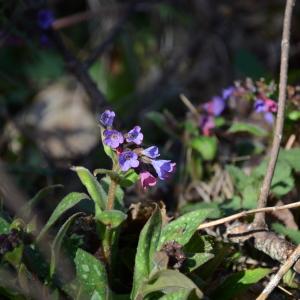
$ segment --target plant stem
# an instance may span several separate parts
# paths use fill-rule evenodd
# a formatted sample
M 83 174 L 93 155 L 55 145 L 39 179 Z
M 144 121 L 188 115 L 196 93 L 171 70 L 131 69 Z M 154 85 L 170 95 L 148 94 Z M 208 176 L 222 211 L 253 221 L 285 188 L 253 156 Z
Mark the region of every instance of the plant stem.
M 289 48 L 290 32 L 292 12 L 295 0 L 287 0 L 286 5 L 283 23 L 283 31 L 281 45 L 281 57 L 280 72 L 279 89 L 278 110 L 277 114 L 275 127 L 273 141 L 267 171 L 262 185 L 259 197 L 258 202 L 257 208 L 262 208 L 266 207 L 267 203 L 267 198 L 269 194 L 271 184 L 278 156 L 282 137 L 282 133 L 284 124 L 284 118 L 286 95 L 287 79 Z M 265 218 L 265 212 L 256 214 L 254 219 L 254 223 L 256 227 L 266 227 Z
M 107 210 L 112 210 L 114 207 L 115 194 L 117 185 L 117 183 L 111 176 L 111 182 L 109 188 L 108 195 L 107 206 Z

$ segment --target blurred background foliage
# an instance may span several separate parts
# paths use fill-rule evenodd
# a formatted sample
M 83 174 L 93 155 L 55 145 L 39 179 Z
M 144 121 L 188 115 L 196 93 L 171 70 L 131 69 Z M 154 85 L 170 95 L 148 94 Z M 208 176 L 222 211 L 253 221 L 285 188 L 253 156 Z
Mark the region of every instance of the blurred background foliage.
M 169 158 L 179 162 L 180 144 L 178 139 L 170 137 L 170 132 L 157 128 L 161 115 L 154 113 L 163 111 L 176 119 L 184 119 L 186 108 L 179 99 L 179 94 L 183 93 L 193 102 L 199 103 L 207 101 L 235 80 L 250 77 L 254 79 L 264 78 L 277 80 L 278 76 L 283 11 L 284 1 L 238 1 L 176 0 L 144 1 L 88 0 L 65 1 L 57 0 L 19 0 L 11 1 L 1 0 L 0 13 L 1 30 L 0 35 L 0 171 L 1 190 L 4 196 L 8 187 L 7 182 L 11 183 L 10 198 L 26 199 L 47 184 L 63 183 L 67 190 L 75 190 L 77 182 L 69 167 L 74 164 L 93 168 L 110 166 L 100 146 L 97 114 L 108 107 L 114 109 L 122 121 L 120 129 L 139 124 L 143 127 L 146 144 L 158 144 L 164 146 L 164 151 Z M 54 18 L 53 27 L 59 33 L 68 50 L 79 59 L 105 97 L 107 102 L 91 99 L 68 65 L 62 52 L 55 43 L 47 30 L 43 30 L 39 25 L 38 14 L 43 9 L 52 10 Z M 299 6 L 296 6 L 292 34 L 289 79 L 291 84 L 299 84 L 299 13 Z M 164 193 L 175 194 L 181 186 L 179 181 L 177 185 L 164 186 L 157 197 L 161 198 Z M 102 53 L 89 64 L 85 64 L 95 49 L 107 41 Z M 174 204 L 176 197 L 169 195 L 167 202 Z

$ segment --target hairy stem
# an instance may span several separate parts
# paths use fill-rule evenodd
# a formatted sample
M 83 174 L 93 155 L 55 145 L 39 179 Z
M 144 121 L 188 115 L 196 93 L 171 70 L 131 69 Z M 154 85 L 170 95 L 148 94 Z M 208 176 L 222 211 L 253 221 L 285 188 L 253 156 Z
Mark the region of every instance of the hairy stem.
M 281 61 L 280 68 L 279 89 L 278 110 L 277 115 L 272 146 L 270 154 L 270 158 L 267 170 L 261 189 L 259 197 L 258 202 L 257 208 L 262 208 L 266 207 L 271 184 L 277 160 L 281 142 L 284 123 L 284 118 L 286 95 L 287 80 L 288 64 L 289 48 L 290 32 L 292 12 L 294 4 L 294 0 L 287 0 L 286 5 L 283 24 L 283 31 L 281 45 Z M 266 227 L 265 218 L 265 213 L 259 213 L 255 216 L 254 223 L 257 227 Z
M 112 210 L 114 207 L 115 194 L 117 185 L 117 183 L 111 176 L 111 182 L 109 188 L 108 195 L 107 206 L 107 210 Z

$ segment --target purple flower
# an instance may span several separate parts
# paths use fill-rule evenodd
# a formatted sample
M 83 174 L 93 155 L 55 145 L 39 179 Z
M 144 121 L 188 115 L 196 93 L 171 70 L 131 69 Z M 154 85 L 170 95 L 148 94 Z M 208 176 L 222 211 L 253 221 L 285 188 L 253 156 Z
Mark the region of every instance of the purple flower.
M 222 98 L 218 96 L 214 96 L 212 100 L 204 104 L 204 106 L 203 106 L 207 113 L 212 114 L 210 115 L 218 116 L 224 111 L 226 104 L 223 98 Z
M 231 86 L 223 90 L 222 97 L 224 100 L 228 99 L 230 97 L 232 97 L 230 96 L 234 93 L 235 89 L 233 86 Z
M 260 99 L 260 98 L 256 100 L 254 104 L 254 109 L 256 113 L 263 113 L 265 121 L 271 124 L 274 122 L 274 117 L 272 113 L 278 112 L 277 111 L 277 103 L 271 99 L 267 98 Z
M 49 29 L 54 21 L 55 20 L 54 15 L 52 11 L 47 9 L 43 9 L 38 12 L 37 19 L 38 26 L 42 29 L 45 30 Z
M 119 131 L 115 130 L 104 130 L 103 134 L 104 136 L 104 143 L 108 146 L 114 149 L 118 148 L 120 144 L 121 144 L 124 142 L 124 138 L 122 134 Z
M 148 187 L 151 186 L 155 186 L 157 182 L 157 180 L 150 172 L 146 171 L 140 173 L 140 179 L 141 185 L 144 190 Z
M 136 126 L 126 134 L 126 141 L 128 142 L 132 142 L 138 145 L 140 145 L 142 142 L 143 138 L 143 134 L 141 132 L 141 128 L 140 126 Z
M 154 146 L 151 146 L 147 148 L 142 151 L 142 154 L 150 158 L 156 158 L 160 156 L 159 152 L 158 147 Z
M 264 114 L 264 118 L 266 121 L 267 122 L 270 124 L 273 124 L 274 120 L 274 117 L 272 113 L 271 112 L 267 112 Z
M 159 178 L 162 180 L 168 179 L 173 171 L 175 170 L 176 163 L 174 163 L 169 160 L 152 160 L 152 164 Z
M 123 151 L 119 156 L 119 163 L 121 167 L 121 170 L 125 172 L 129 170 L 130 168 L 134 168 L 138 167 L 139 163 L 137 154 L 131 151 Z
M 100 115 L 99 121 L 105 126 L 110 127 L 111 127 L 113 123 L 115 117 L 115 113 L 114 111 L 106 110 Z
M 210 116 L 201 116 L 199 121 L 199 125 L 202 130 L 203 135 L 208 136 L 210 136 L 213 128 L 215 127 L 214 117 Z
M 259 113 L 264 112 L 266 112 L 266 107 L 265 102 L 261 99 L 257 99 L 254 104 L 254 108 L 255 112 Z

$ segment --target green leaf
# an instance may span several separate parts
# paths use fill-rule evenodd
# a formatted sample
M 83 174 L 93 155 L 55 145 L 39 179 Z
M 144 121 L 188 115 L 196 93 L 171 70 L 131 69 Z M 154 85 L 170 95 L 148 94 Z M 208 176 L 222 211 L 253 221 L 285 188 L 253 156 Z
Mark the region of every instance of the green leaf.
M 103 189 L 95 176 L 92 175 L 89 170 L 83 167 L 72 167 L 72 170 L 76 172 L 79 178 L 82 183 L 86 188 L 91 198 L 94 202 L 95 203 L 96 217 L 102 212 L 100 211 L 105 210 L 107 198 L 106 200 L 107 195 L 104 194 Z
M 196 300 L 200 298 L 196 295 L 195 290 L 181 289 L 177 290 L 179 291 L 172 292 L 165 295 L 159 298 L 159 300 Z
M 210 253 L 195 253 L 191 255 L 187 255 L 187 259 L 185 264 L 185 268 L 184 270 L 189 273 L 192 272 L 208 261 L 214 257 L 214 254 Z
M 112 229 L 115 228 L 119 227 L 121 223 L 123 223 L 126 219 L 127 217 L 128 216 L 121 211 L 117 210 L 105 210 L 99 215 L 98 220 L 104 224 L 105 225 Z
M 252 185 L 249 185 L 245 187 L 242 192 L 242 207 L 245 209 L 253 209 L 255 208 L 257 204 L 258 194 L 258 189 L 256 188 Z
M 215 300 L 220 300 L 218 299 L 227 300 L 233 299 L 237 295 L 242 293 L 252 285 L 256 283 L 269 274 L 271 270 L 267 268 L 256 268 L 256 269 L 241 271 L 228 276 L 220 286 L 218 287 L 210 298 L 210 299 Z
M 226 168 L 226 170 L 229 174 L 234 182 L 235 187 L 241 192 L 243 190 L 250 184 L 251 184 L 252 178 L 248 176 L 239 168 L 233 165 L 227 165 Z
M 139 176 L 134 170 L 130 169 L 123 175 L 122 174 L 122 178 L 120 184 L 123 187 L 128 187 L 134 184 L 139 178 Z
M 24 218 L 28 218 L 30 215 L 34 206 L 40 201 L 44 199 L 47 195 L 55 190 L 55 189 L 64 187 L 62 186 L 64 185 L 56 184 L 58 185 L 54 185 L 48 186 L 42 189 L 21 208 L 19 212 L 18 210 L 18 215 Z
M 135 264 L 133 280 L 133 286 L 131 295 L 131 299 L 135 299 L 138 294 L 140 289 L 146 281 L 147 281 L 154 266 L 154 254 L 157 248 L 161 232 L 162 221 L 161 210 L 157 206 L 152 215 L 144 226 L 140 234 L 139 239 L 135 260 Z
M 300 111 L 296 110 L 294 110 L 288 113 L 288 118 L 293 121 L 296 121 L 300 119 Z
M 18 269 L 20 264 L 22 260 L 23 255 L 24 245 L 22 244 L 20 245 L 12 250 L 12 251 L 7 252 L 4 256 L 4 259 L 10 263 L 13 266 L 17 269 Z
M 163 227 L 157 249 L 159 250 L 163 244 L 169 241 L 175 241 L 182 245 L 184 245 L 188 242 L 195 232 L 201 223 L 210 215 L 211 211 L 210 209 L 200 209 L 183 215 L 177 219 L 169 223 L 164 227 Z
M 40 240 L 42 237 L 54 223 L 58 220 L 60 216 L 66 212 L 69 209 L 73 207 L 81 201 L 85 199 L 90 199 L 87 195 L 83 193 L 73 192 L 64 197 L 59 203 L 53 212 L 48 221 L 39 234 L 36 240 Z
M 248 123 L 236 122 L 231 125 L 231 126 L 228 130 L 229 133 L 237 133 L 244 132 L 249 133 L 253 135 L 259 137 L 263 137 L 268 135 L 267 131 L 256 125 Z
M 196 138 L 195 138 L 192 140 L 190 146 L 191 144 L 192 149 L 199 152 L 202 156 L 204 160 L 211 160 L 215 158 L 217 151 L 217 145 L 218 141 L 217 141 L 216 137 L 201 136 Z
M 180 213 L 182 214 L 197 210 L 204 209 L 210 209 L 210 214 L 206 217 L 214 219 L 222 217 L 223 214 L 218 203 L 214 202 L 206 203 L 208 202 L 196 202 L 194 203 L 188 203 L 181 207 L 180 209 Z
M 290 177 L 286 177 L 284 181 L 272 186 L 271 189 L 272 193 L 278 197 L 283 196 L 287 194 L 293 189 L 295 185 L 294 178 Z
M 94 296 L 95 298 L 98 293 L 99 298 L 94 299 L 109 299 L 109 293 L 110 293 L 108 285 L 108 281 L 106 272 L 105 268 L 101 262 L 96 258 L 92 255 L 85 251 L 79 248 L 76 254 L 75 261 L 76 271 L 77 277 L 82 286 L 84 290 L 90 297 Z
M 276 168 L 273 177 L 272 182 L 272 186 L 282 182 L 285 182 L 288 177 L 291 177 L 292 173 L 292 169 L 290 165 L 285 161 L 281 159 L 277 161 Z M 265 175 L 267 168 L 268 161 L 264 160 L 258 167 L 254 169 L 253 174 L 253 175 L 258 177 L 259 178 L 263 178 Z
M 0 217 L 0 234 L 7 234 L 9 231 L 10 225 L 4 218 Z
M 300 244 L 300 231 L 295 229 L 288 228 L 283 225 L 279 223 L 273 223 L 272 225 L 272 229 L 277 232 L 277 233 L 282 234 L 286 236 L 291 239 L 291 241 L 295 242 L 296 244 Z
M 285 160 L 295 172 L 300 172 L 300 159 L 299 161 L 300 153 L 300 148 L 294 148 L 289 150 L 281 149 L 280 151 L 278 160 Z
M 142 294 L 144 297 L 152 292 L 161 291 L 167 294 L 182 290 L 183 289 L 191 291 L 195 290 L 199 300 L 203 298 L 203 294 L 197 286 L 188 277 L 176 270 L 163 270 L 154 274 L 147 284 L 142 288 Z
M 52 277 L 55 271 L 57 260 L 58 262 L 58 256 L 60 252 L 61 246 L 64 238 L 70 226 L 75 220 L 78 216 L 82 214 L 81 212 L 74 214 L 66 220 L 66 221 L 60 228 L 51 246 L 51 252 L 50 271 L 50 277 Z

